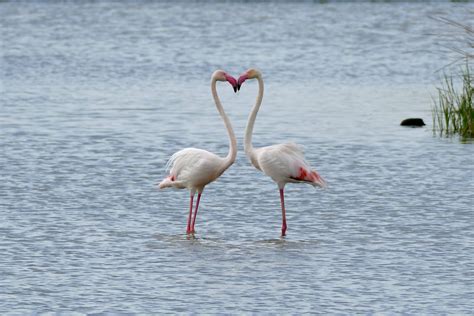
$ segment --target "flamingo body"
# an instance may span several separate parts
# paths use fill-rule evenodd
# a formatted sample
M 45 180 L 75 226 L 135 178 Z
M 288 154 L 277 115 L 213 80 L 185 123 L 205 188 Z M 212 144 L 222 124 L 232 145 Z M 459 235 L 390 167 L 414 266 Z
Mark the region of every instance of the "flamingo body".
M 324 180 L 314 171 L 311 168 L 304 158 L 304 154 L 300 145 L 293 143 L 285 143 L 255 149 L 255 158 L 250 158 L 253 165 L 258 169 L 271 178 L 278 184 L 279 188 L 283 188 L 286 183 L 307 183 L 316 186 L 325 186 Z
M 167 164 L 169 171 L 169 176 L 159 183 L 159 187 L 160 189 L 168 187 L 172 187 L 180 189 L 185 189 L 194 190 L 201 193 L 206 185 L 214 181 L 225 171 L 224 166 L 225 160 L 217 155 L 206 150 L 194 148 L 185 148 L 172 155 Z

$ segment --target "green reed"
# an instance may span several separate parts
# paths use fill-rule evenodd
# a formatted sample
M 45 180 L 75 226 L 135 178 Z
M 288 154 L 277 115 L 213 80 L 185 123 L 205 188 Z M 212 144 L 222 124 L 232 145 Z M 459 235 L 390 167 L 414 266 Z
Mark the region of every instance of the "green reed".
M 438 98 L 434 100 L 434 105 L 432 106 L 433 118 L 433 131 L 442 135 L 453 135 L 458 134 L 464 138 L 474 138 L 474 123 L 473 96 L 474 92 L 472 72 L 470 68 L 474 59 L 474 28 L 470 25 L 461 23 L 457 21 L 442 17 L 435 17 L 433 18 L 456 30 L 456 39 L 453 43 L 451 36 L 448 37 L 449 43 L 446 47 L 457 54 L 458 57 L 446 67 L 457 64 L 461 64 L 461 72 L 453 78 L 453 76 L 445 74 L 440 88 L 438 88 Z M 459 90 L 456 89 L 454 82 L 460 82 L 461 86 Z M 463 61 L 465 66 L 460 63 Z
M 444 80 L 441 87 L 438 90 L 438 100 L 434 99 L 434 104 L 432 108 L 433 116 L 433 131 L 437 132 L 441 135 L 449 135 L 458 134 L 465 138 L 474 138 L 474 121 L 473 96 L 474 94 L 473 79 L 467 63 L 465 68 L 460 75 L 462 84 L 461 91 L 456 90 L 452 76 L 444 75 Z

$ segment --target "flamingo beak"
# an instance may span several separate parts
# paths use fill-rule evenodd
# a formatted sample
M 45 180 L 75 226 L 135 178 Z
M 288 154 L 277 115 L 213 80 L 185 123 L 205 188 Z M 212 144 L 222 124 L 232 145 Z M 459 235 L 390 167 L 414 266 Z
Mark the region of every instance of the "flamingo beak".
M 238 87 L 237 80 L 233 77 L 229 75 L 225 75 L 226 80 L 231 84 L 233 88 L 235 93 L 238 91 Z
M 237 89 L 240 90 L 242 84 L 248 79 L 248 75 L 245 73 L 246 74 L 241 75 L 238 80 L 237 83 Z

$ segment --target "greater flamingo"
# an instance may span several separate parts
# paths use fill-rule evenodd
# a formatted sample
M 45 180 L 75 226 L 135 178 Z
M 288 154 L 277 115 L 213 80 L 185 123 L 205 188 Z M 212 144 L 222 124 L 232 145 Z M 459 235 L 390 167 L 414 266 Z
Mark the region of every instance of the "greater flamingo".
M 287 143 L 258 148 L 253 148 L 252 143 L 252 136 L 254 125 L 263 97 L 264 85 L 261 72 L 255 69 L 249 69 L 239 77 L 237 85 L 239 91 L 242 84 L 249 79 L 257 79 L 259 86 L 259 90 L 256 102 L 249 116 L 245 131 L 244 148 L 246 154 L 254 167 L 273 179 L 277 184 L 279 189 L 280 195 L 282 214 L 282 236 L 286 235 L 287 226 L 286 221 L 286 213 L 284 199 L 284 188 L 287 183 L 306 183 L 324 188 L 327 184 L 316 171 L 311 169 L 309 165 L 305 160 L 302 149 L 299 145 L 292 143 Z
M 167 170 L 170 170 L 169 176 L 162 180 L 159 184 L 160 189 L 171 187 L 182 189 L 186 188 L 190 190 L 190 205 L 187 226 L 187 234 L 195 234 L 194 226 L 202 192 L 205 186 L 215 180 L 228 168 L 234 163 L 237 151 L 237 144 L 234 132 L 230 121 L 223 108 L 217 93 L 216 86 L 216 81 L 228 81 L 233 87 L 235 93 L 237 90 L 237 80 L 222 70 L 216 70 L 211 77 L 211 91 L 218 111 L 223 120 L 228 133 L 230 146 L 228 155 L 224 158 L 205 150 L 193 148 L 186 148 L 173 154 L 167 164 Z M 193 202 L 196 191 L 198 194 L 194 215 L 192 218 Z

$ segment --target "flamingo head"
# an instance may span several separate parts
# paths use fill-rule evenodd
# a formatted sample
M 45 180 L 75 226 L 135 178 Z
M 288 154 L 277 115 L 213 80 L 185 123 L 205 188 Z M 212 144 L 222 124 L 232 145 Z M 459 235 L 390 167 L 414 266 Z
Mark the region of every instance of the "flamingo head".
M 237 92 L 238 88 L 237 81 L 234 77 L 226 73 L 226 72 L 222 70 L 218 70 L 216 71 L 215 71 L 212 77 L 217 81 L 226 81 L 230 83 L 234 90 L 234 92 Z
M 248 79 L 254 79 L 261 75 L 260 71 L 256 69 L 252 68 L 250 68 L 242 74 L 239 78 L 237 82 L 237 90 L 240 90 L 241 85 Z

